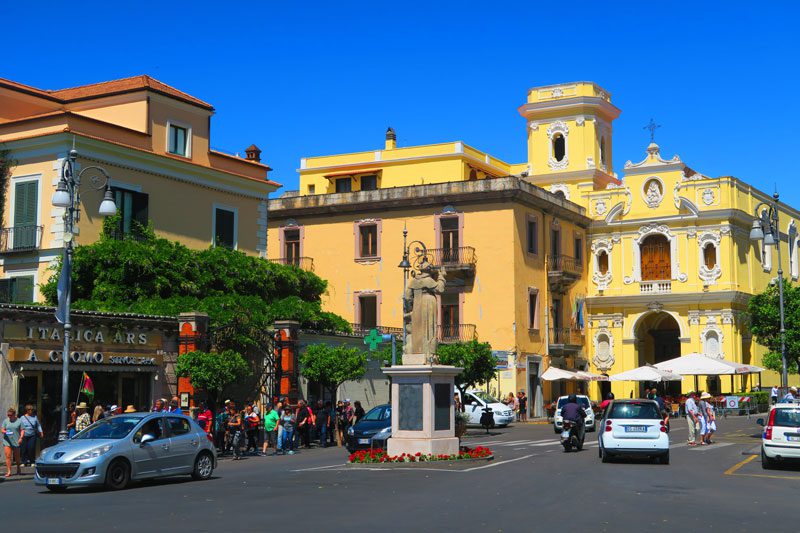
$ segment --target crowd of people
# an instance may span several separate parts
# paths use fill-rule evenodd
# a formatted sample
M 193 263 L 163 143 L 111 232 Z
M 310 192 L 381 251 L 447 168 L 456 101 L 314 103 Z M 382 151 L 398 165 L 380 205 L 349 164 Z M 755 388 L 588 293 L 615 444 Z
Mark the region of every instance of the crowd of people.
M 527 407 L 528 399 L 524 391 L 520 391 L 515 396 L 513 392 L 508 393 L 508 397 L 501 399 L 502 403 L 512 408 L 515 413 L 516 419 L 519 422 L 528 422 L 527 413 Z

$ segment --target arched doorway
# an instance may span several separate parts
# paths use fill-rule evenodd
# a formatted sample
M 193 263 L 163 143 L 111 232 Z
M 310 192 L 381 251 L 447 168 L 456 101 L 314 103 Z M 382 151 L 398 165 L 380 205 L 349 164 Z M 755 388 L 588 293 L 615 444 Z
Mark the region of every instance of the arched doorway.
M 680 327 L 675 318 L 667 312 L 653 312 L 641 318 L 636 326 L 635 334 L 638 357 L 638 365 L 653 364 L 681 356 L 680 337 Z M 646 388 L 650 388 L 654 386 L 665 395 L 678 395 L 681 391 L 681 381 L 657 384 L 649 383 L 640 383 L 640 396 Z

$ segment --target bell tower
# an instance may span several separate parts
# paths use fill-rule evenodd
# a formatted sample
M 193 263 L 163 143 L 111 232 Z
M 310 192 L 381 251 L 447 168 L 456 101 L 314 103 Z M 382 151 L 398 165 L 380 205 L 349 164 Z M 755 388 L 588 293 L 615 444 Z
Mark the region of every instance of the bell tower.
M 532 181 L 538 185 L 557 182 L 564 183 L 593 181 L 596 188 L 605 188 L 608 183 L 615 181 L 612 163 L 612 122 L 620 115 L 620 110 L 611 104 L 610 94 L 593 82 L 576 82 L 564 84 L 536 87 L 529 90 L 526 103 L 519 108 L 519 112 L 527 121 L 527 138 L 529 173 Z

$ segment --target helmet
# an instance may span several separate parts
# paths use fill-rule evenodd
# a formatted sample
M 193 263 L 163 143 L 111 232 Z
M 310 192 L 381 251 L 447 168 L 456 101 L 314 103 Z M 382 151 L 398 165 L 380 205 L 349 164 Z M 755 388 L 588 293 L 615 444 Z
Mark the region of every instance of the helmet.
M 570 394 L 568 397 L 568 403 L 577 403 L 577 396 L 574 394 Z
M 610 392 L 609 392 L 606 397 L 607 400 L 613 400 L 614 398 L 614 394 Z

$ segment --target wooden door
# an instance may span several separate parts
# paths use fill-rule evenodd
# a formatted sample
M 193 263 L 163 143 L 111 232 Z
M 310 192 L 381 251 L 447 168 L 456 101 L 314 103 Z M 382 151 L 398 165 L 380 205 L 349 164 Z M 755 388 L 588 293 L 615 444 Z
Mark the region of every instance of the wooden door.
M 643 281 L 654 280 L 667 280 L 671 279 L 671 269 L 670 244 L 667 238 L 662 235 L 651 235 L 644 240 L 641 246 L 641 278 Z

